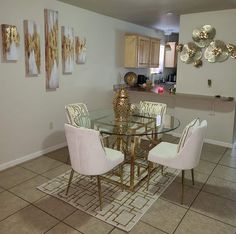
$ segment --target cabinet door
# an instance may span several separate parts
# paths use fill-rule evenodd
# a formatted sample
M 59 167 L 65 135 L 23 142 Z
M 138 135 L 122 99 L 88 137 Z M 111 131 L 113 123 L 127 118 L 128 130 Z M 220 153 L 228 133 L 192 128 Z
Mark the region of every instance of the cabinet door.
M 177 64 L 177 59 L 176 46 L 176 42 L 168 42 L 169 46 L 170 44 L 171 50 L 165 51 L 165 67 L 170 68 L 176 68 Z
M 139 37 L 138 42 L 139 42 L 138 45 L 138 67 L 149 67 L 149 63 L 150 47 L 150 39 L 146 37 Z
M 137 35 L 126 35 L 125 38 L 125 45 L 124 62 L 124 66 L 128 68 L 134 68 L 138 66 L 137 62 L 138 56 L 138 39 Z
M 148 65 L 152 68 L 159 67 L 159 61 L 160 45 L 160 40 L 155 39 L 151 39 L 150 46 L 150 65 Z

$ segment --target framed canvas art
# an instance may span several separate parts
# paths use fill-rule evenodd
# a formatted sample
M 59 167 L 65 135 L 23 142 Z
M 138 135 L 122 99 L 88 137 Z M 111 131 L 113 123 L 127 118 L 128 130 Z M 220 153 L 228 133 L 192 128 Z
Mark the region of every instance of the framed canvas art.
M 76 45 L 75 44 L 76 48 L 76 63 L 79 64 L 84 64 L 86 61 L 86 39 L 84 38 L 83 40 L 81 39 L 77 36 L 75 39 L 76 43 L 75 41 Z
M 58 13 L 57 11 L 45 9 L 44 11 L 45 21 L 45 59 L 46 79 L 46 90 L 55 89 L 59 87 L 58 66 L 59 61 L 58 48 Z
M 72 27 L 68 27 L 64 26 L 62 28 L 62 59 L 63 73 L 65 74 L 69 74 L 73 72 L 74 68 L 74 32 Z
M 19 54 L 20 38 L 19 34 L 17 30 L 17 27 L 13 25 L 2 24 L 1 26 L 2 36 L 2 54 L 3 62 L 13 61 L 17 61 L 19 58 Z
M 40 74 L 41 64 L 41 60 L 40 41 L 40 33 L 38 24 L 36 24 L 36 22 L 29 20 L 25 20 L 24 23 L 24 27 L 25 47 L 25 60 L 26 72 L 26 76 L 36 76 Z

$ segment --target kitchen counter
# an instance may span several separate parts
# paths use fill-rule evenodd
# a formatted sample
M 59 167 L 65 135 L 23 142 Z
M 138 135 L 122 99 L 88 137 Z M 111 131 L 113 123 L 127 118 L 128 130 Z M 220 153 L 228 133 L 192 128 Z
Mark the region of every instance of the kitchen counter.
M 172 98 L 180 97 L 185 98 L 198 99 L 210 101 L 219 102 L 233 102 L 235 101 L 233 97 L 224 97 L 219 95 L 215 96 L 200 95 L 196 94 L 177 93 L 172 93 L 168 90 L 173 87 L 169 84 L 161 83 L 161 84 L 153 86 L 152 88 L 145 88 L 137 86 L 133 87 L 127 86 L 125 86 L 128 91 L 131 92 L 141 92 L 153 94 L 158 95 L 165 97 L 174 97 Z M 120 86 L 121 85 L 114 85 L 113 88 L 114 91 L 118 90 Z M 159 87 L 163 87 L 163 92 L 159 92 Z

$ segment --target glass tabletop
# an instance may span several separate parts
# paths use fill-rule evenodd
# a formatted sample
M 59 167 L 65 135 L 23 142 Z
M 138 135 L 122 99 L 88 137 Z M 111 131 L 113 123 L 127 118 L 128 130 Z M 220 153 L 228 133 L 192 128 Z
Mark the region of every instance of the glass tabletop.
M 96 129 L 103 133 L 111 135 L 135 136 L 149 135 L 165 133 L 172 131 L 178 128 L 180 124 L 180 121 L 172 115 L 165 114 L 161 120 L 158 116 L 153 116 L 143 113 L 137 113 L 130 115 L 128 119 L 120 120 L 116 120 L 113 109 L 106 109 L 100 110 L 90 111 L 88 116 L 80 116 L 77 121 L 88 124 L 84 127 L 88 127 Z M 78 123 L 80 126 L 82 125 Z

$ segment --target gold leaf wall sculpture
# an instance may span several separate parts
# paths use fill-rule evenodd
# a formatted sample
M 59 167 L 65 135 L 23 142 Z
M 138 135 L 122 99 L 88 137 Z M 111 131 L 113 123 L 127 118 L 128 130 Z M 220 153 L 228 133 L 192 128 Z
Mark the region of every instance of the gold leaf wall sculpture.
M 203 48 L 207 46 L 208 46 L 215 36 L 216 32 L 215 28 L 214 28 L 210 25 L 204 25 L 201 27 L 193 30 L 192 37 L 194 41 L 199 47 Z
M 46 79 L 46 89 L 55 89 L 59 87 L 58 72 L 58 64 L 59 60 L 58 51 L 58 12 L 56 11 L 46 9 L 44 10 L 45 22 L 45 59 Z
M 226 45 L 226 46 L 231 57 L 231 58 L 236 59 L 236 46 L 230 43 Z
M 74 33 L 73 28 L 63 26 L 62 29 L 62 56 L 63 72 L 64 74 L 71 73 L 73 72 L 74 68 Z
M 229 55 L 232 58 L 236 59 L 236 46 L 230 43 L 226 45 L 223 41 L 219 40 L 214 40 L 216 33 L 215 28 L 210 25 L 204 25 L 199 28 L 194 29 L 192 33 L 193 42 L 190 42 L 184 45 L 180 44 L 176 47 L 176 51 L 180 53 L 180 57 L 181 61 L 188 64 L 192 62 L 195 67 L 201 67 L 203 63 L 201 58 L 204 51 L 204 56 L 207 61 L 211 63 L 218 62 L 222 62 L 228 59 Z
M 17 61 L 19 57 L 19 51 L 20 41 L 20 37 L 16 26 L 12 25 L 3 24 L 2 26 L 1 24 L 2 38 L 2 47 L 3 61 L 7 62 L 8 61 Z
M 206 49 L 204 55 L 205 59 L 209 60 L 207 61 L 212 63 L 216 62 L 220 62 L 224 61 L 229 58 L 229 53 L 227 48 L 224 42 L 219 40 L 214 40 L 216 41 L 212 41 L 210 44 Z
M 40 40 L 40 32 L 39 27 L 36 23 L 36 22 L 30 20 L 26 20 L 24 21 L 25 45 L 25 55 L 26 75 L 29 76 L 33 76 L 38 75 L 40 74 L 41 64 L 41 59 Z
M 180 54 L 180 58 L 183 62 L 188 64 L 200 59 L 202 56 L 201 48 L 198 47 L 195 43 L 191 42 L 188 43 L 184 45 Z

